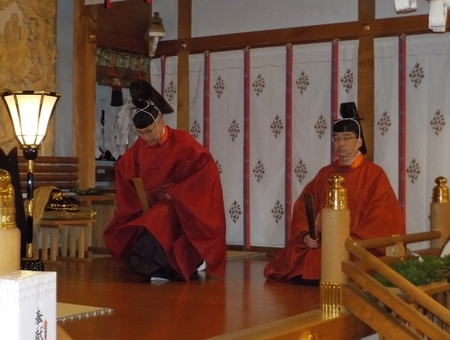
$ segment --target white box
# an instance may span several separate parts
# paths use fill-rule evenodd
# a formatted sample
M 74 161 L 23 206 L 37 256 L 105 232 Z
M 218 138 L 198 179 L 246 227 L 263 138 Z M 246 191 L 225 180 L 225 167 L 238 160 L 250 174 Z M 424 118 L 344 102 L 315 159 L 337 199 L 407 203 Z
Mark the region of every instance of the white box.
M 0 339 L 23 340 L 35 339 L 52 340 L 56 340 L 56 272 L 34 271 L 16 271 L 14 272 L 0 276 Z

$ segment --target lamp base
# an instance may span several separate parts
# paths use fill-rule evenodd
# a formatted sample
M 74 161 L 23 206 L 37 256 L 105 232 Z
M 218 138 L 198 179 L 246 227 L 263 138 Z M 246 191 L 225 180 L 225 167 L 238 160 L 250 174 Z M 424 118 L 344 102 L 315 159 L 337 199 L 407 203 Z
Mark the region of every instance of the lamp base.
M 20 268 L 21 270 L 38 271 L 44 271 L 44 266 L 43 262 L 39 259 L 35 258 L 30 258 L 26 257 L 28 258 L 23 258 L 21 259 Z

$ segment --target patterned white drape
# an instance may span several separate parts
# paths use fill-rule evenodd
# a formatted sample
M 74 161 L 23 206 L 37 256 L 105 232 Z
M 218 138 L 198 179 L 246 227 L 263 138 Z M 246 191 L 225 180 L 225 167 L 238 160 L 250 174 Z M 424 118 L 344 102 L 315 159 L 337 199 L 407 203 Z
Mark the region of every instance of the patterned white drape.
M 292 176 L 293 180 L 292 200 L 295 201 L 307 183 L 313 179 L 319 169 L 329 163 L 331 142 L 330 129 L 332 124 L 330 107 L 331 99 L 331 62 L 332 56 L 331 43 L 320 43 L 294 46 L 293 55 L 293 128 Z
M 347 41 L 345 42 L 335 42 L 337 51 L 336 60 L 332 64 L 333 54 L 331 43 L 321 43 L 295 46 L 293 62 L 293 151 L 293 203 L 308 182 L 312 180 L 320 168 L 330 163 L 331 156 L 331 130 L 333 123 L 333 110 L 338 111 L 338 107 L 332 107 L 332 92 L 336 91 L 335 95 L 338 100 L 338 105 L 342 102 L 356 101 L 357 87 L 357 60 L 358 41 Z M 332 65 L 337 65 L 337 83 L 333 84 L 332 73 Z
M 407 118 L 406 122 L 407 140 L 406 159 L 407 175 L 407 220 L 408 232 L 415 232 L 429 230 L 429 223 L 428 216 L 431 199 L 432 189 L 435 185 L 434 180 L 439 176 L 449 177 L 449 161 L 450 155 L 446 152 L 449 141 L 449 130 L 445 123 L 449 120 L 450 100 L 449 95 L 445 91 L 450 83 L 450 35 L 443 35 L 407 37 L 407 58 L 406 69 L 408 73 L 406 92 Z
M 358 107 L 357 103 L 358 65 L 358 41 L 343 41 L 339 43 L 339 75 L 338 98 L 339 104 L 343 102 L 355 102 Z
M 233 51 L 210 53 L 210 74 L 204 74 L 204 55 L 190 56 L 190 133 L 202 143 L 204 127 L 202 118 L 203 112 L 202 77 L 210 77 L 210 150 L 218 165 L 224 190 L 224 198 L 227 221 L 227 244 L 244 245 L 244 200 L 248 199 L 250 203 L 250 242 L 252 246 L 283 246 L 285 242 L 285 225 L 286 209 L 293 209 L 285 206 L 286 108 L 286 47 L 250 49 L 250 89 L 244 89 L 244 51 Z M 293 84 L 292 101 L 292 156 L 293 202 L 297 198 L 306 183 L 313 178 L 319 168 L 329 163 L 330 156 L 331 100 L 331 43 L 294 46 L 293 54 L 292 77 Z M 355 80 L 357 60 L 357 42 L 346 42 L 339 45 L 339 77 L 338 96 L 341 101 L 353 101 L 356 95 Z M 250 149 L 249 162 L 250 174 L 244 174 L 244 92 L 249 90 L 250 106 L 250 127 L 249 131 Z M 165 66 L 164 92 L 168 101 L 167 89 L 173 76 L 167 58 Z M 244 178 L 249 175 L 250 191 L 249 197 L 243 198 Z M 162 69 L 155 66 L 152 70 L 152 83 L 158 83 L 158 70 Z
M 243 245 L 243 205 L 244 201 L 243 192 L 244 183 L 243 176 L 243 149 L 244 131 L 243 112 L 244 90 L 243 86 L 244 72 L 243 51 L 228 51 L 230 52 L 211 53 L 210 58 L 210 133 L 211 137 L 210 144 L 210 150 L 219 167 L 223 189 L 227 228 L 227 243 Z
M 406 148 L 405 152 L 406 172 L 406 221 L 408 233 L 428 231 L 430 227 L 428 215 L 435 179 L 440 176 L 449 177 L 450 167 L 450 156 L 446 150 L 449 142 L 450 132 L 446 124 L 449 120 L 450 98 L 446 92 L 450 81 L 450 34 L 430 35 L 407 36 L 406 41 L 406 63 L 404 69 L 406 96 L 406 123 L 404 127 L 398 127 L 398 72 L 398 43 L 396 38 L 377 39 L 375 46 L 376 61 L 375 126 L 375 161 L 380 163 L 387 171 L 391 181 L 395 181 L 398 156 L 396 139 L 399 129 L 404 128 L 406 132 Z M 412 245 L 413 250 L 427 247 L 426 243 Z
M 398 37 L 386 38 L 376 39 L 374 45 L 375 60 L 374 65 L 374 71 L 375 75 L 374 84 L 375 89 L 374 102 L 374 162 L 381 166 L 385 171 L 398 198 L 399 168 L 398 164 L 399 146 L 399 119 L 398 115 L 399 105 L 398 89 L 399 85 L 399 70 Z
M 357 41 L 339 42 L 336 63 L 339 75 L 336 87 L 331 85 L 332 43 L 324 43 L 294 46 L 292 54 L 292 65 L 287 64 L 287 47 L 249 49 L 249 88 L 244 88 L 244 51 L 211 52 L 209 62 L 210 70 L 204 68 L 205 55 L 190 56 L 190 132 L 201 142 L 204 129 L 202 117 L 204 110 L 202 90 L 204 92 L 202 77 L 209 77 L 210 139 L 210 150 L 218 165 L 224 190 L 225 211 L 227 218 L 227 244 L 244 245 L 244 200 L 249 202 L 250 232 L 247 236 L 252 246 L 267 246 L 280 247 L 285 244 L 285 227 L 286 209 L 292 210 L 292 206 L 287 207 L 285 194 L 286 172 L 285 165 L 287 142 L 292 146 L 292 199 L 296 199 L 305 185 L 314 177 L 319 168 L 330 162 L 330 142 L 332 121 L 331 108 L 331 92 L 334 87 L 339 102 L 355 101 L 357 90 Z M 286 140 L 286 92 L 286 77 L 288 66 L 292 66 L 292 140 Z M 249 93 L 250 104 L 249 109 L 249 174 L 244 173 L 244 94 Z M 164 83 L 166 97 L 171 75 L 167 59 Z M 244 197 L 244 177 L 249 177 L 250 191 L 248 197 Z
M 203 120 L 203 97 L 204 89 L 203 85 L 204 75 L 204 54 L 189 55 L 189 101 L 190 113 L 189 122 L 190 132 L 199 143 L 203 143 L 203 135 L 204 131 Z
M 163 89 L 161 88 L 162 78 L 162 64 L 165 63 L 165 59 L 151 59 L 150 66 L 150 81 L 152 85 L 156 90 L 162 94 L 164 93 Z
M 174 110 L 173 113 L 164 115 L 165 123 L 169 126 L 175 128 L 177 127 L 177 62 L 178 58 L 176 57 L 169 57 L 161 59 L 152 59 L 150 64 L 151 70 L 151 84 L 166 100 L 170 104 Z
M 285 206 L 284 187 L 286 176 L 285 162 L 286 134 L 286 48 L 250 49 L 250 89 L 243 88 L 243 55 L 241 51 L 215 53 L 211 55 L 211 124 L 220 119 L 225 120 L 219 124 L 217 132 L 211 131 L 211 146 L 216 143 L 219 147 L 217 151 L 211 150 L 221 166 L 227 217 L 227 244 L 243 244 L 243 228 L 241 215 L 236 221 L 236 210 L 242 213 L 243 177 L 243 136 L 239 135 L 235 141 L 231 142 L 230 135 L 238 126 L 242 133 L 243 121 L 243 94 L 245 90 L 250 91 L 250 171 L 248 175 L 250 179 L 250 242 L 252 246 L 283 246 L 285 242 L 285 234 L 284 221 L 287 209 L 293 209 Z M 292 79 L 293 85 L 292 101 L 293 131 L 291 142 L 293 146 L 292 156 L 293 200 L 297 198 L 306 183 L 313 178 L 319 168 L 329 163 L 330 157 L 331 99 L 331 43 L 294 46 L 293 55 Z M 356 97 L 357 41 L 352 41 L 339 44 L 339 76 L 338 97 L 343 101 L 352 101 Z M 232 156 L 226 164 L 220 161 L 226 157 L 218 155 L 232 149 Z M 230 103 L 237 103 L 233 110 L 229 110 Z M 224 100 L 219 100 L 218 91 L 223 91 L 220 95 Z M 228 131 L 223 130 L 222 125 L 227 127 Z
M 250 240 L 252 245 L 282 244 L 284 240 L 285 197 L 284 192 L 285 168 L 285 137 L 286 125 L 285 121 L 286 79 L 286 52 L 285 47 L 250 49 L 250 154 L 250 229 Z

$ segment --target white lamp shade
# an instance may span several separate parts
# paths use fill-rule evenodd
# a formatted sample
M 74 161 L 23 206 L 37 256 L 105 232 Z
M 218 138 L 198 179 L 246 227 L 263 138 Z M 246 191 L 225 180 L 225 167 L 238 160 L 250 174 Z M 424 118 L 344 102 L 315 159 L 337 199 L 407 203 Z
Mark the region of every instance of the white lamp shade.
M 57 93 L 40 91 L 14 91 L 2 93 L 2 96 L 5 102 L 12 120 L 14 127 L 15 134 L 22 146 L 27 147 L 35 148 L 39 147 L 42 143 L 47 131 L 49 121 L 54 111 L 54 109 L 61 95 Z

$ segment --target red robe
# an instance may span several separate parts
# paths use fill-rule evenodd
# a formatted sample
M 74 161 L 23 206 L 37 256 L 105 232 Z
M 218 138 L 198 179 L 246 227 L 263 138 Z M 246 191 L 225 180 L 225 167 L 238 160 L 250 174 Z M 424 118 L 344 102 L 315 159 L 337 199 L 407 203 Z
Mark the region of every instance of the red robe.
M 286 246 L 277 253 L 272 261 L 265 267 L 264 274 L 268 280 L 290 281 L 291 278 L 301 275 L 303 279 L 312 280 L 320 279 L 321 273 L 321 254 L 320 241 L 318 248 L 310 248 L 302 241 L 308 232 L 308 227 L 304 201 L 304 196 L 307 192 L 313 195 L 314 200 L 315 214 L 320 213 L 325 206 L 329 176 L 340 175 L 345 179 L 343 186 L 347 192 L 347 201 L 350 212 L 350 237 L 355 240 L 383 237 L 390 236 L 394 234 L 405 234 L 405 224 L 403 214 L 389 181 L 383 169 L 377 165 L 366 160 L 360 155 L 351 166 L 340 165 L 336 162 L 321 169 L 313 180 L 308 183 L 294 205 L 293 216 L 291 224 L 291 236 Z M 374 255 L 384 255 L 384 249 L 373 250 Z
M 114 258 L 123 264 L 127 263 L 130 251 L 143 227 L 147 228 L 161 244 L 165 252 L 168 262 L 186 281 L 204 258 L 210 272 L 218 276 L 224 276 L 226 260 L 225 217 L 222 190 L 219 173 L 215 162 L 210 153 L 187 132 L 171 129 L 166 126 L 165 140 L 157 146 L 150 146 L 139 138 L 115 165 L 116 183 L 117 211 L 104 233 L 104 241 Z M 144 213 L 133 182 L 134 177 L 142 178 L 150 209 Z M 165 194 L 171 195 L 169 200 Z

